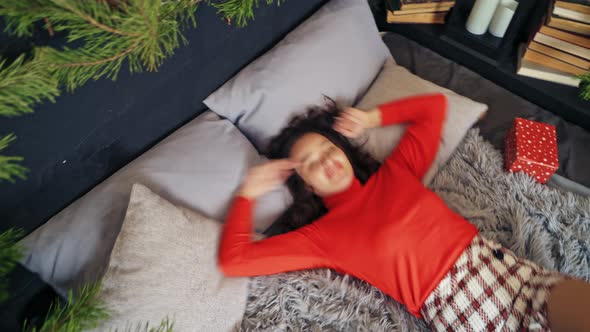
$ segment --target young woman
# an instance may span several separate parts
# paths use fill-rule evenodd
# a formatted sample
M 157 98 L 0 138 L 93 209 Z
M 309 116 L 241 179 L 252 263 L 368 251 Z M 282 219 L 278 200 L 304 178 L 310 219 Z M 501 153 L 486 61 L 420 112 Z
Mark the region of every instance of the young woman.
M 425 320 L 437 331 L 510 331 L 523 330 L 546 331 L 590 331 L 590 288 L 588 284 L 542 268 L 529 261 L 515 257 L 513 253 L 497 244 L 482 238 L 474 226 L 452 210 L 434 193 L 422 185 L 421 180 L 436 156 L 446 109 L 446 98 L 441 93 L 406 98 L 389 103 L 367 112 L 352 108 L 340 111 L 332 101 L 325 109 L 313 108 L 304 115 L 295 118 L 270 144 L 270 157 L 277 159 L 251 169 L 236 195 L 225 224 L 220 244 L 219 261 L 221 270 L 228 276 L 256 276 L 310 268 L 330 268 L 353 275 L 375 286 L 406 306 L 412 314 Z M 294 202 L 285 217 L 297 229 L 256 242 L 252 241 L 251 218 L 255 199 L 285 181 L 293 194 Z M 392 154 L 380 165 L 346 139 L 359 137 L 365 129 L 407 122 L 406 133 Z

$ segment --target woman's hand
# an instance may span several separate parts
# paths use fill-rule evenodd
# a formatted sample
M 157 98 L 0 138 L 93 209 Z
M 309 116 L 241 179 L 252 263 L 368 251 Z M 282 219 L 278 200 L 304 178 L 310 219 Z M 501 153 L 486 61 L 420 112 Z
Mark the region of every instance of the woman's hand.
M 292 161 L 288 159 L 280 159 L 276 160 L 273 160 L 254 167 L 249 170 L 247 175 L 240 188 L 238 195 L 251 199 L 254 199 L 265 194 L 284 182 L 288 178 L 292 175 L 294 168 L 298 167 L 300 163 Z
M 362 135 L 366 129 L 373 128 L 380 125 L 380 113 L 377 109 L 367 112 L 352 107 L 348 107 L 342 112 L 340 116 L 336 117 L 333 128 L 344 136 L 351 138 L 356 138 Z

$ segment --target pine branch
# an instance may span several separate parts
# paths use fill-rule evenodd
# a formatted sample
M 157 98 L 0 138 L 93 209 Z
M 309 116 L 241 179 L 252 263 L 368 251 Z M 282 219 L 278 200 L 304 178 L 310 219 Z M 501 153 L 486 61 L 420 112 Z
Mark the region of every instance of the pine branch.
M 5 301 L 8 297 L 7 286 L 8 288 L 6 277 L 14 268 L 23 255 L 23 250 L 21 246 L 16 243 L 24 234 L 22 230 L 12 229 L 12 228 L 0 234 L 0 302 Z
M 103 31 L 121 35 L 130 36 L 136 35 L 135 32 L 117 29 L 112 27 L 113 23 L 117 18 L 101 15 L 110 8 L 109 4 L 103 1 L 67 0 L 30 0 L 26 1 L 18 0 L 2 0 L 0 3 L 0 16 L 4 17 L 6 21 L 6 31 L 14 34 L 20 37 L 31 35 L 33 24 L 46 18 L 53 23 L 57 21 L 61 23 L 60 27 L 70 24 L 81 26 L 93 27 Z M 62 31 L 67 29 L 56 28 L 55 31 Z M 93 14 L 102 16 L 96 18 Z
M 36 53 L 58 81 L 70 91 L 84 84 L 91 79 L 95 80 L 104 76 L 115 80 L 124 60 L 128 61 L 130 72 L 156 71 L 166 58 L 173 54 L 174 49 L 187 42 L 180 30 L 190 24 L 196 25 L 194 14 L 201 0 L 130 0 L 117 2 L 116 6 L 112 7 L 105 1 L 67 0 L 35 0 L 33 6 L 24 6 L 21 0 L 5 0 L 0 6 L 0 15 L 6 17 L 9 29 L 17 34 L 30 34 L 30 25 L 38 20 L 47 18 L 51 22 L 53 30 L 67 32 L 67 42 L 82 41 L 82 46 L 75 49 L 67 48 L 57 50 L 46 47 Z
M 196 10 L 198 9 L 200 2 L 205 1 L 207 4 L 209 0 L 186 0 L 182 1 L 168 0 L 163 3 L 161 7 L 161 17 L 167 20 L 174 19 L 179 22 L 180 29 L 185 29 L 191 27 L 196 27 L 197 25 L 195 17 Z
M 77 16 L 76 19 L 81 19 L 87 22 L 91 25 L 101 30 L 103 30 L 112 34 L 124 36 L 138 37 L 142 35 L 138 33 L 133 33 L 122 31 L 105 24 L 99 22 L 90 14 L 83 11 L 83 10 L 76 7 L 73 2 L 68 3 L 68 0 L 52 0 L 55 4 L 73 13 Z M 98 7 L 90 7 L 86 9 L 92 12 L 97 16 L 105 12 L 110 12 L 110 5 L 106 2 L 99 1 L 91 2 L 91 4 L 96 5 Z M 99 18 L 104 21 L 108 21 L 108 17 L 109 16 L 105 17 L 104 16 Z
M 58 299 L 52 304 L 41 327 L 29 326 L 26 321 L 23 328 L 23 332 L 79 332 L 99 328 L 110 316 L 109 312 L 105 304 L 100 298 L 100 292 L 103 284 L 99 281 L 87 285 L 81 288 L 74 297 L 72 290 L 68 291 L 68 297 L 63 305 Z M 129 323 L 121 332 L 173 332 L 173 322 L 166 317 L 158 326 L 152 326 L 148 323 Z M 117 328 L 114 332 L 121 331 Z
M 4 156 L 0 155 L 0 182 L 4 180 L 14 183 L 14 176 L 24 180 L 26 177 L 25 175 L 28 170 L 24 167 L 16 163 L 23 161 L 23 157 L 9 156 Z M 7 147 L 10 143 L 16 139 L 16 138 L 13 134 L 9 134 L 0 140 L 0 151 Z
M 43 8 L 45 0 L 31 0 L 27 1 L 15 0 L 2 0 L 0 3 L 0 16 L 3 16 L 6 26 L 5 31 L 20 37 L 27 37 L 32 35 L 33 29 L 33 24 L 43 18 L 40 12 Z
M 85 44 L 81 50 L 64 50 L 50 61 L 57 77 L 70 91 L 92 79 L 97 79 L 103 76 L 115 79 L 124 60 L 128 61 L 130 72 L 156 71 L 166 58 L 173 54 L 173 50 L 180 46 L 180 40 L 186 41 L 180 32 L 180 25 L 191 17 L 194 21 L 194 13 L 196 9 L 196 2 L 187 0 L 171 2 L 164 4 L 157 0 L 130 0 L 120 4 L 116 11 L 108 7 L 86 8 L 86 12 L 91 12 L 93 16 L 100 20 L 108 21 L 109 25 L 128 31 L 140 31 L 124 36 L 104 34 L 104 29 L 90 29 L 85 31 L 70 25 L 61 27 L 69 31 L 78 30 L 78 35 L 74 39 L 83 39 Z
M 5 116 L 15 116 L 33 112 L 33 106 L 45 100 L 55 102 L 55 97 L 59 96 L 58 84 L 56 80 L 51 76 L 44 64 L 34 59 L 25 63 L 25 56 L 22 55 L 9 65 L 6 65 L 6 60 L 0 59 L 0 115 Z
M 50 0 L 1 0 L 0 5 L 0 16 L 4 17 L 7 24 L 6 30 L 20 36 L 31 36 L 33 24 L 38 21 L 45 21 L 48 29 L 51 22 L 51 30 L 66 32 L 68 42 L 80 41 L 82 46 L 76 49 L 66 48 L 59 50 L 48 48 L 41 49 L 37 53 L 53 76 L 70 91 L 84 84 L 89 80 L 105 77 L 115 80 L 123 62 L 127 60 L 131 72 L 156 71 L 163 62 L 182 43 L 187 43 L 180 30 L 190 24 L 196 27 L 195 13 L 201 0 L 128 0 L 124 1 Z M 233 18 L 239 26 L 243 26 L 254 17 L 254 6 L 258 7 L 259 0 L 225 0 L 214 5 L 224 17 Z M 266 0 L 267 4 L 271 4 L 275 0 Z M 277 4 L 281 4 L 283 0 L 276 0 Z
M 110 79 L 115 80 L 122 64 L 128 54 L 137 50 L 138 46 L 138 42 L 130 45 L 117 41 L 109 49 L 107 45 L 103 48 L 97 47 L 74 49 L 65 48 L 61 51 L 48 47 L 36 48 L 37 56 L 50 69 L 53 74 L 55 79 L 64 85 L 70 92 L 78 87 L 83 85 L 89 80 L 93 79 L 95 80 L 104 76 Z M 139 66 L 136 59 L 129 59 L 131 68 L 135 66 Z
M 590 101 L 590 72 L 588 72 L 578 77 L 582 80 L 580 86 L 580 98 L 587 101 Z
M 249 21 L 254 19 L 254 8 L 259 6 L 259 0 L 224 0 L 219 3 L 214 3 L 213 5 L 223 17 L 229 18 L 231 21 L 235 21 L 239 27 L 244 27 L 247 23 Z M 268 5 L 272 4 L 275 0 L 265 0 Z M 285 0 L 276 0 L 278 7 Z
M 100 323 L 109 318 L 108 313 L 98 295 L 102 286 L 101 282 L 95 282 L 81 288 L 75 297 L 70 289 L 65 305 L 56 300 L 51 306 L 43 324 L 39 328 L 27 326 L 26 321 L 22 331 L 39 332 L 75 332 L 84 331 L 98 327 Z

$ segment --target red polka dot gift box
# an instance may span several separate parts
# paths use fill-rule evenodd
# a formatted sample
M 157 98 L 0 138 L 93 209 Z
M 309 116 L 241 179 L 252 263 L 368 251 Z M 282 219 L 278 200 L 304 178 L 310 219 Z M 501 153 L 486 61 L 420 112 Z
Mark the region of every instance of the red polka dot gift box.
M 505 167 L 507 171 L 514 172 L 523 171 L 531 176 L 540 183 L 545 184 L 558 168 L 557 138 L 555 127 L 551 125 L 520 118 L 516 118 L 511 129 L 505 139 L 505 150 L 504 155 Z

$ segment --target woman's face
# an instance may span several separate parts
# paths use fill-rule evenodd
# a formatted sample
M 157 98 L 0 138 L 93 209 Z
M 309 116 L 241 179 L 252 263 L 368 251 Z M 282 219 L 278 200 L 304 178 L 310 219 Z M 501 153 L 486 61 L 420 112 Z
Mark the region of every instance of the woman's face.
M 306 184 L 310 186 L 316 194 L 322 197 L 334 194 L 344 190 L 349 187 L 354 177 L 354 172 L 351 164 L 344 152 L 327 138 L 317 133 L 307 133 L 298 139 L 291 149 L 289 159 L 301 162 L 301 166 L 297 167 L 296 171 Z

